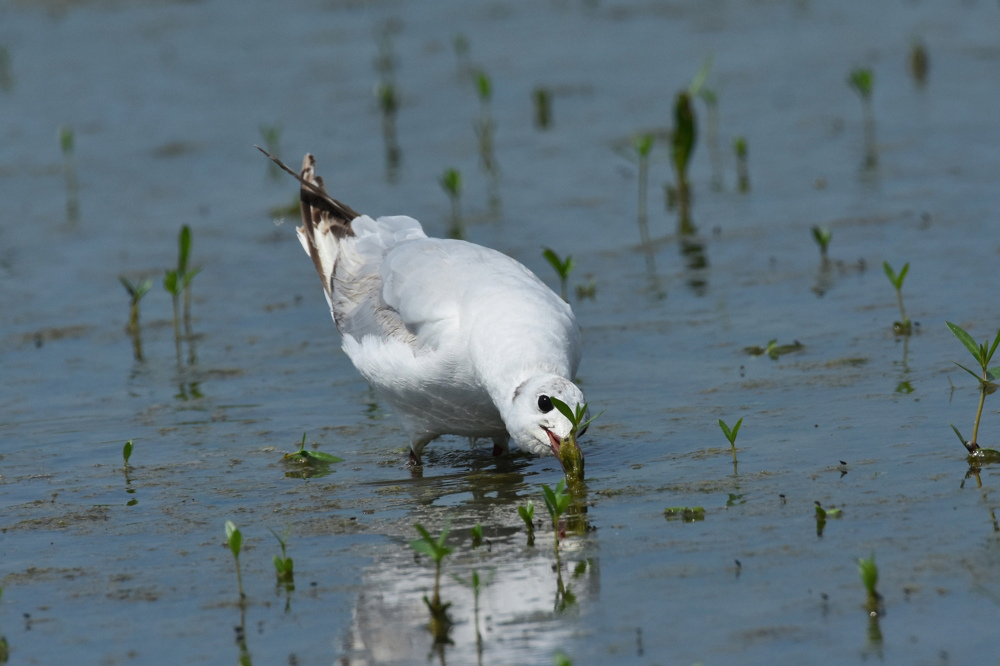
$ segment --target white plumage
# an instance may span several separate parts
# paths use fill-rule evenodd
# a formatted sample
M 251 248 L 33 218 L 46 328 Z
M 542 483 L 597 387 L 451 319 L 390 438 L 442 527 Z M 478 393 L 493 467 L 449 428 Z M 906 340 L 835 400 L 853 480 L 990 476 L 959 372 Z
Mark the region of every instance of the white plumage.
M 581 357 L 580 332 L 570 307 L 522 264 L 496 251 L 460 240 L 428 238 L 417 221 L 405 216 L 370 218 L 331 198 L 315 173 L 315 158 L 307 153 L 300 175 L 279 164 L 300 181 L 303 225 L 297 229 L 299 239 L 319 273 L 333 318 L 343 338 L 343 348 L 358 370 L 391 406 L 402 422 L 410 440 L 411 462 L 418 464 L 425 444 L 443 434 L 493 439 L 495 455 L 506 451 L 510 438 L 521 449 L 540 455 L 555 453 L 572 425 L 549 401 L 554 396 L 572 407 L 585 402 L 582 392 L 572 382 Z

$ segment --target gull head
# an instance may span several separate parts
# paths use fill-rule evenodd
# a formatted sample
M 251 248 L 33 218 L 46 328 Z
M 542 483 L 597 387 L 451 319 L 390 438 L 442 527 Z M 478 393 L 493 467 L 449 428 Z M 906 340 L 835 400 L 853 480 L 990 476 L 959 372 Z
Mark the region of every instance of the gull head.
M 504 420 L 508 431 L 517 448 L 540 456 L 558 455 L 559 447 L 570 435 L 573 425 L 551 402 L 553 397 L 562 401 L 572 409 L 586 403 L 582 391 L 570 381 L 558 375 L 541 375 L 530 378 L 517 387 L 510 404 L 504 412 Z

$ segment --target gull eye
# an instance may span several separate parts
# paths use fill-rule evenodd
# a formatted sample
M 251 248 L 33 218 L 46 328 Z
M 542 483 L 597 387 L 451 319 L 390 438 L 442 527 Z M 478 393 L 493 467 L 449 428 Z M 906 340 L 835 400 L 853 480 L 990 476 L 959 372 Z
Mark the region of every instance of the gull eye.
M 553 409 L 553 405 L 549 396 L 545 395 L 540 395 L 538 399 L 538 406 L 539 410 L 543 413 L 548 413 Z

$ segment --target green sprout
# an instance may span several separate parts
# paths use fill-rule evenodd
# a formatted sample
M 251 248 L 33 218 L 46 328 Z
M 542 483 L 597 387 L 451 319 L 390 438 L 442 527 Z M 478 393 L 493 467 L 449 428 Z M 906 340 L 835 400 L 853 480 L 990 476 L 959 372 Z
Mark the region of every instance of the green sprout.
M 573 410 L 566 403 L 552 396 L 551 402 L 556 409 L 571 422 L 571 428 L 569 434 L 561 441 L 557 454 L 571 489 L 575 492 L 582 490 L 582 485 L 584 477 L 584 458 L 577 441 L 578 434 L 584 432 L 591 423 L 604 413 L 603 411 L 585 421 L 583 420 L 588 412 L 587 404 L 581 405 L 577 404 Z
M 849 73 L 848 84 L 860 97 L 863 109 L 865 142 L 866 149 L 865 166 L 870 168 L 877 165 L 877 148 L 875 138 L 875 123 L 872 102 L 872 94 L 874 83 L 873 71 L 869 68 L 856 68 Z
M 701 99 L 706 107 L 706 139 L 712 173 L 712 179 L 713 189 L 722 190 L 722 162 L 718 146 L 718 99 L 716 93 L 706 85 L 713 63 L 713 58 L 710 54 L 705 59 L 688 88 L 688 93 L 691 98 Z
M 650 237 L 648 227 L 648 219 L 647 206 L 648 178 L 650 155 L 654 144 L 655 138 L 652 133 L 644 133 L 632 137 L 632 147 L 636 156 L 639 170 L 638 177 L 638 223 L 640 230 L 640 237 L 644 248 L 648 248 L 650 244 Z
M 453 574 L 452 578 L 458 583 L 472 590 L 474 601 L 474 618 L 477 646 L 477 650 L 481 652 L 482 648 L 482 637 L 479 628 L 479 599 L 481 590 L 492 582 L 495 570 L 484 580 L 480 576 L 478 571 L 474 570 L 468 579 Z
M 382 126 L 386 155 L 386 162 L 387 176 L 390 182 L 395 178 L 401 157 L 401 149 L 398 142 L 396 126 L 396 115 L 400 105 L 399 95 L 395 84 L 389 80 L 383 80 L 376 85 L 374 93 L 382 116 Z
M 733 139 L 733 147 L 737 162 L 738 178 L 738 188 L 741 193 L 749 192 L 750 184 L 748 170 L 748 151 L 746 137 L 739 136 Z
M 118 278 L 128 293 L 130 298 L 130 315 L 126 330 L 133 340 L 134 356 L 137 361 L 143 360 L 140 335 L 139 314 L 139 304 L 141 300 L 151 288 L 153 283 L 151 279 L 146 279 L 134 284 L 121 274 Z
M 461 172 L 454 168 L 447 168 L 439 181 L 442 188 L 448 196 L 451 202 L 451 226 L 450 235 L 454 238 L 461 238 L 465 235 L 462 229 L 462 223 L 460 205 L 460 201 L 462 189 L 462 179 Z
M 548 88 L 542 87 L 536 87 L 532 93 L 532 98 L 534 102 L 534 120 L 536 128 L 541 129 L 548 129 L 552 122 L 552 93 Z
M 560 277 L 561 289 L 561 297 L 567 302 L 567 284 L 570 273 L 575 265 L 572 256 L 567 256 L 563 261 L 553 249 L 546 248 L 543 253 L 544 257 L 554 269 Z
M 812 228 L 812 234 L 815 241 L 820 248 L 821 256 L 825 261 L 828 255 L 827 253 L 832 234 L 828 228 L 815 225 Z
M 300 445 L 300 449 L 296 452 L 284 454 L 282 460 L 296 460 L 304 462 L 311 462 L 328 464 L 344 462 L 344 459 L 332 454 L 319 451 L 310 451 L 305 448 L 306 445 L 307 433 L 304 432 Z
M 227 543 L 233 555 L 236 567 L 238 582 L 238 586 L 241 604 L 245 601 L 245 595 L 243 591 L 242 582 L 239 559 L 242 543 L 242 535 L 240 531 L 232 521 L 226 521 L 225 526 L 225 531 Z
M 129 460 L 133 451 L 133 440 L 128 440 L 123 447 L 123 469 L 127 471 L 129 466 Z
M 470 44 L 468 38 L 463 34 L 460 33 L 455 35 L 452 41 L 453 50 L 455 51 L 457 65 L 460 76 L 466 76 L 471 69 L 470 58 Z
M 744 348 L 747 353 L 754 356 L 766 355 L 773 360 L 777 360 L 782 355 L 798 351 L 804 348 L 803 344 L 797 341 L 790 344 L 780 345 L 777 344 L 777 339 L 770 339 L 766 346 L 752 346 Z
M 908 60 L 909 70 L 918 88 L 922 88 L 926 83 L 930 65 L 927 50 L 921 39 L 915 39 L 911 45 Z
M 991 346 L 988 339 L 983 344 L 977 344 L 973 338 L 962 328 L 950 322 L 946 322 L 947 326 L 969 351 L 980 366 L 981 374 L 973 371 L 966 367 L 956 362 L 958 366 L 977 379 L 980 389 L 980 397 L 971 440 L 966 441 L 955 426 L 951 426 L 968 451 L 970 460 L 986 461 L 992 462 L 1000 459 L 1000 453 L 990 449 L 982 449 L 977 442 L 979 427 L 986 395 L 991 394 L 997 390 L 998 386 L 995 381 L 1000 374 L 1000 367 L 988 367 L 995 351 L 1000 341 L 1000 329 Z
M 275 157 L 280 158 L 280 142 L 283 128 L 279 122 L 271 125 L 263 124 L 259 125 L 260 134 L 267 147 L 267 152 Z M 273 179 L 278 179 L 282 177 L 282 171 L 275 161 L 269 159 L 268 164 L 268 170 L 269 176 Z
M 527 540 L 527 546 L 534 546 L 534 526 L 533 522 L 534 510 L 534 504 L 532 500 L 529 500 L 526 505 L 518 506 L 518 513 L 526 526 L 528 535 Z
M 544 484 L 542 486 L 544 500 L 552 521 L 555 534 L 554 539 L 554 548 L 557 560 L 558 562 L 559 554 L 559 547 L 560 533 L 564 531 L 560 526 L 561 517 L 566 512 L 570 505 L 571 497 L 569 494 L 565 493 L 566 483 L 564 479 L 560 479 L 555 489 L 551 489 L 548 485 Z
M 743 419 L 741 416 L 731 429 L 722 419 L 718 419 L 718 424 L 731 446 L 735 467 L 737 456 L 735 442 Z
M 900 321 L 894 322 L 894 330 L 897 335 L 910 335 L 912 331 L 911 321 L 906 316 L 903 303 L 902 290 L 903 283 L 908 272 L 909 266 L 909 262 L 904 265 L 898 274 L 895 272 L 887 261 L 883 261 L 883 268 L 890 282 L 894 287 L 896 291 L 901 317 Z
M 344 459 L 335 455 L 319 451 L 306 449 L 306 433 L 304 433 L 298 451 L 284 454 L 281 460 L 289 467 L 295 468 L 285 472 L 286 476 L 294 478 L 316 478 L 326 476 L 334 472 L 331 468 L 332 464 L 344 462 Z
M 179 282 L 178 270 L 174 269 L 170 269 L 165 271 L 163 286 L 166 291 L 171 294 L 173 309 L 173 318 L 175 345 L 178 365 L 181 361 L 180 313 L 179 306 L 181 290 Z
M 568 655 L 561 651 L 557 651 L 553 656 L 553 660 L 554 666 L 573 666 L 572 661 Z
M 435 638 L 435 642 L 443 642 L 447 640 L 447 635 L 452 623 L 446 612 L 451 603 L 441 603 L 439 591 L 441 565 L 444 558 L 452 552 L 452 548 L 444 545 L 450 528 L 450 524 L 445 526 L 436 540 L 421 524 L 417 523 L 413 525 L 422 538 L 410 541 L 411 547 L 415 552 L 429 556 L 435 564 L 435 576 L 433 597 L 429 600 L 426 594 L 423 599 L 431 614 L 430 630 Z
M 672 160 L 677 180 L 676 187 L 683 211 L 689 200 L 689 187 L 687 173 L 688 166 L 696 144 L 697 130 L 696 118 L 689 93 L 683 90 L 676 96 L 673 110 L 674 118 L 674 125 L 672 134 L 671 151 Z
M 823 509 L 819 501 L 815 501 L 815 515 L 817 536 L 821 538 L 828 518 L 835 519 L 841 518 L 842 514 L 842 510 L 838 508 Z
M 479 547 L 482 543 L 483 539 L 483 530 L 481 524 L 478 523 L 470 529 L 470 533 L 472 538 L 472 547 L 475 548 Z
M 480 99 L 481 103 L 486 104 L 491 100 L 492 94 L 492 83 L 490 77 L 483 71 L 481 70 L 476 73 L 476 87 L 477 93 Z
M 190 254 L 192 240 L 191 231 L 189 225 L 183 225 L 179 235 L 178 279 L 183 293 L 185 331 L 190 342 L 192 336 L 191 327 L 191 283 L 194 277 L 200 272 L 200 267 L 189 271 L 188 262 Z
M 857 561 L 859 573 L 867 594 L 867 598 L 866 609 L 871 613 L 877 613 L 879 608 L 879 602 L 881 597 L 877 591 L 876 587 L 878 579 L 878 570 L 875 560 L 875 556 L 873 552 L 870 558 L 859 558 Z
M 287 540 L 289 533 L 289 528 L 286 528 L 284 535 L 280 536 L 274 530 L 269 528 L 271 532 L 279 542 L 281 553 L 280 555 L 275 555 L 273 560 L 276 572 L 277 584 L 284 584 L 288 590 L 294 589 L 294 568 L 292 558 L 288 557 L 286 553 Z
M 58 127 L 59 141 L 64 160 L 64 173 L 66 181 L 67 197 L 66 209 L 68 222 L 73 223 L 79 219 L 79 186 L 74 162 L 75 142 L 73 127 L 66 125 Z

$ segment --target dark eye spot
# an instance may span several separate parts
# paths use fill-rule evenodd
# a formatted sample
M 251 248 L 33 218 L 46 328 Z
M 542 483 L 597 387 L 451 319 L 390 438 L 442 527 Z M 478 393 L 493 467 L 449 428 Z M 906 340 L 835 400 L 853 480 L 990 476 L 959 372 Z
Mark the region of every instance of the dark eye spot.
M 538 399 L 538 407 L 542 413 L 548 413 L 553 409 L 553 405 L 549 396 L 545 395 L 541 395 Z

